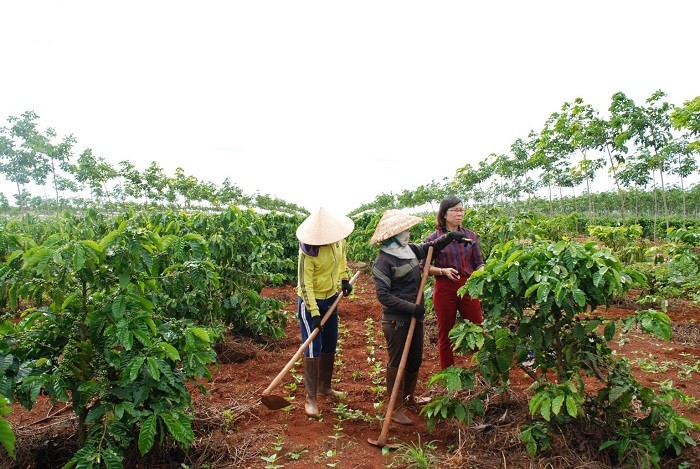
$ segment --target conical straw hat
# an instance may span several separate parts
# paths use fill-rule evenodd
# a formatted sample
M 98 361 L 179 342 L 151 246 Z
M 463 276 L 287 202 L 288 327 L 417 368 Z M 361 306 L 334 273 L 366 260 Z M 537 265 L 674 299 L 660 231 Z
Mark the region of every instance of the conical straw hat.
M 414 226 L 423 220 L 419 217 L 405 214 L 398 210 L 391 209 L 384 212 L 384 213 L 375 230 L 370 242 L 374 244 L 382 242 Z
M 318 211 L 307 217 L 299 226 L 296 231 L 297 238 L 304 244 L 320 246 L 333 243 L 345 238 L 354 230 L 354 223 L 348 216 L 332 214 L 321 206 Z

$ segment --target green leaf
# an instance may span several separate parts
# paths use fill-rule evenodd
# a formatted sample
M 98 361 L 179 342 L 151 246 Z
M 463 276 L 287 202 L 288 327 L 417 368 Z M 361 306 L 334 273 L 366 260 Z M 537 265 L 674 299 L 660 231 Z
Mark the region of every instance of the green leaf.
M 526 298 L 531 296 L 532 293 L 536 290 L 542 285 L 544 284 L 540 283 L 536 283 L 527 288 L 524 295 Z
M 116 297 L 112 304 L 112 315 L 115 321 L 118 321 L 123 318 L 124 314 L 126 310 L 127 299 L 124 295 L 120 295 Z
M 135 381 L 139 374 L 145 360 L 145 357 L 136 357 L 129 366 L 129 377 L 131 381 Z
M 546 302 L 546 301 L 551 290 L 550 286 L 548 284 L 542 283 L 538 286 L 537 293 L 537 303 L 541 304 Z
M 627 390 L 627 386 L 613 386 L 610 390 L 609 394 L 608 399 L 611 404 L 613 403 L 623 395 Z
M 72 260 L 74 271 L 78 271 L 84 267 L 85 263 L 85 255 L 83 247 L 79 244 L 75 243 L 74 246 L 74 250 Z
M 559 415 L 561 408 L 564 403 L 565 395 L 561 394 L 557 396 L 552 400 L 552 411 L 555 415 Z
M 545 420 L 549 422 L 551 419 L 551 399 L 547 396 L 545 396 L 542 400 L 541 406 L 540 409 L 540 413 Z
M 208 333 L 205 329 L 197 327 L 192 327 L 191 329 L 192 333 L 205 342 L 208 343 L 210 342 L 210 338 Z
M 33 268 L 37 274 L 41 274 L 45 271 L 52 254 L 47 248 L 43 247 L 39 247 L 29 258 L 26 262 L 25 267 L 28 268 Z
M 518 291 L 519 289 L 519 270 L 517 267 L 513 266 L 510 271 L 508 277 L 508 281 L 510 285 L 513 290 Z
M 581 307 L 585 307 L 586 303 L 586 297 L 585 293 L 581 290 L 577 288 L 573 288 L 572 291 L 573 298 L 577 305 Z
M 180 355 L 176 348 L 170 344 L 166 342 L 159 342 L 157 345 L 158 348 L 165 352 L 169 359 L 176 361 L 180 361 Z
M 604 332 L 604 336 L 606 340 L 607 341 L 611 341 L 614 336 L 616 329 L 616 325 L 615 321 L 608 321 L 608 322 L 605 327 Z
M 187 431 L 178 419 L 178 414 L 170 412 L 172 413 L 163 413 L 158 415 L 164 423 L 175 440 L 185 445 L 189 445 L 190 441 L 188 441 L 187 435 Z
M 106 449 L 102 454 L 102 459 L 105 465 L 106 469 L 123 469 L 122 458 L 121 456 L 117 454 L 111 449 Z
M 461 403 L 454 408 L 454 412 L 455 416 L 460 422 L 464 422 L 467 415 L 466 409 L 464 407 Z
M 577 416 L 578 408 L 575 400 L 572 395 L 567 395 L 566 398 L 566 408 L 568 415 L 575 418 Z
M 10 457 L 15 458 L 15 453 L 14 453 L 16 437 L 12 430 L 10 423 L 6 420 L 0 416 L 0 442 L 8 453 Z
M 154 440 L 156 432 L 157 424 L 157 418 L 155 414 L 148 417 L 141 425 L 141 429 L 139 434 L 138 443 L 138 447 L 140 452 L 142 456 L 146 454 L 152 448 L 154 444 Z
M 129 284 L 131 280 L 131 276 L 129 271 L 123 271 L 119 276 L 119 284 L 122 289 L 126 289 Z
M 461 390 L 462 386 L 461 379 L 458 373 L 455 372 L 447 374 L 446 379 L 446 387 L 448 392 L 453 392 Z
M 160 372 L 157 364 L 154 358 L 152 357 L 148 357 L 146 361 L 149 373 L 154 380 L 159 381 L 160 379 Z
M 134 330 L 133 333 L 134 337 L 142 344 L 147 347 L 151 347 L 152 343 L 150 336 L 147 333 L 142 330 Z

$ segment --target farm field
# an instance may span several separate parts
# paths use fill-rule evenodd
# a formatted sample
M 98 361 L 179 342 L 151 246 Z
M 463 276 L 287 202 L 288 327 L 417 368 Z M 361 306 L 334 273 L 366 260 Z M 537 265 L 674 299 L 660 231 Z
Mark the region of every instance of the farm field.
M 372 356 L 383 365 L 387 357 L 380 325 L 381 308 L 375 297 L 372 277 L 365 264 L 351 263 L 352 268 L 361 272 L 352 295 L 340 303 L 341 339 L 336 368 L 336 387 L 348 393 L 342 405 L 330 398 L 320 398 L 321 418 L 308 419 L 303 412 L 304 394 L 303 377 L 303 367 L 294 367 L 273 394 L 291 397 L 291 406 L 285 410 L 269 410 L 260 403 L 260 395 L 293 355 L 300 345 L 296 319 L 296 294 L 293 284 L 265 289 L 262 294 L 285 302 L 285 310 L 290 315 L 285 338 L 275 344 L 261 345 L 247 339 L 228 339 L 218 351 L 218 364 L 212 367 L 213 380 L 202 383 L 208 393 L 194 392 L 196 418 L 193 425 L 196 436 L 193 446 L 187 454 L 174 447 L 154 449 L 145 459 L 124 461 L 126 467 L 195 467 L 298 468 L 319 467 L 362 468 L 407 467 L 416 460 L 407 457 L 406 447 L 418 447 L 434 457 L 430 467 L 523 468 L 550 467 L 610 468 L 609 459 L 598 453 L 593 428 L 590 435 L 582 434 L 575 446 L 560 439 L 553 440 L 552 448 L 531 459 L 518 439 L 518 428 L 527 416 L 527 387 L 532 383 L 525 373 L 515 368 L 511 375 L 511 391 L 490 401 L 485 417 L 470 427 L 442 421 L 429 433 L 424 418 L 411 409 L 408 414 L 416 423 L 412 426 L 391 425 L 388 441 L 405 443 L 403 447 L 393 451 L 384 451 L 366 441 L 379 437 L 385 407 L 374 408 L 386 398 L 376 387 L 377 370 L 367 358 Z M 695 398 L 700 398 L 700 307 L 684 302 L 671 302 L 668 312 L 674 329 L 671 342 L 664 342 L 634 331 L 614 338 L 611 345 L 631 361 L 637 378 L 646 386 L 671 379 L 678 389 Z M 30 412 L 15 404 L 9 417 L 17 436 L 17 461 L 0 460 L 0 468 L 29 467 L 59 467 L 77 450 L 71 439 L 75 431 L 73 412 L 61 405 L 54 408 L 43 397 Z M 439 369 L 436 350 L 437 330 L 433 316 L 426 319 L 426 345 L 417 394 L 429 395 L 437 391 L 427 387 L 428 376 Z M 681 458 L 662 460 L 663 467 L 700 467 L 700 448 L 687 448 Z M 624 318 L 632 314 L 632 302 L 623 301 L 604 313 L 606 317 Z M 700 409 L 695 405 L 678 409 L 694 421 L 700 422 Z M 466 364 L 466 357 L 458 357 L 457 365 Z

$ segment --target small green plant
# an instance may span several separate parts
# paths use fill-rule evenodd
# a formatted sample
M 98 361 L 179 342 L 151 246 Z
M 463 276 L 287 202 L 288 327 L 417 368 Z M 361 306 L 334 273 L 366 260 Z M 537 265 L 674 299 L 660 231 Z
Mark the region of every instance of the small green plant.
M 308 451 L 307 449 L 301 449 L 303 450 L 295 451 L 290 451 L 285 454 L 286 458 L 293 461 L 297 461 L 301 459 Z
M 275 435 L 275 441 L 272 445 L 273 452 L 269 454 L 261 456 L 261 459 L 266 462 L 265 469 L 279 469 L 285 467 L 278 463 L 280 459 L 280 454 L 283 448 L 283 437 L 279 435 Z M 263 448 L 264 451 L 268 448 Z
M 655 360 L 653 356 L 647 357 L 641 357 L 637 359 L 633 362 L 643 371 L 649 373 L 663 373 L 668 371 L 669 366 L 669 362 L 659 362 Z
M 234 428 L 234 426 L 236 419 L 236 414 L 232 410 L 228 409 L 224 409 L 222 413 L 224 430 L 228 432 L 229 431 Z
M 397 454 L 393 459 L 389 467 L 413 468 L 428 469 L 437 466 L 438 459 L 434 453 L 437 448 L 434 441 L 421 444 L 420 434 L 418 434 L 418 441 L 415 443 L 401 443 L 396 450 Z

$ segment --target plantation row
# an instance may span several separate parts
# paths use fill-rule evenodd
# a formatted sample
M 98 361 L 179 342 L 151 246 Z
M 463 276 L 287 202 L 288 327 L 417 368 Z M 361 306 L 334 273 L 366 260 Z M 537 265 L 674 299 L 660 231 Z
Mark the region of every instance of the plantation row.
M 59 218 L 5 221 L 0 232 L 0 300 L 5 313 L 0 328 L 0 393 L 8 402 L 0 405 L 0 416 L 16 401 L 29 409 L 43 392 L 55 401 L 70 402 L 77 417 L 79 450 L 69 464 L 81 467 L 120 467 L 125 454 L 134 444 L 143 455 L 162 439 L 172 439 L 186 448 L 193 442 L 191 398 L 185 383 L 209 375 L 208 366 L 216 360 L 214 345 L 226 334 L 244 334 L 264 341 L 281 338 L 287 319 L 278 302 L 260 295 L 263 286 L 294 282 L 296 273 L 297 241 L 294 233 L 303 217 L 231 209 L 212 215 L 152 211 L 107 217 L 90 210 L 79 217 L 66 214 Z M 507 218 L 495 211 L 467 212 L 464 223 L 479 232 L 487 267 L 467 284 L 471 295 L 480 297 L 493 318 L 481 327 L 467 324 L 455 329 L 457 347 L 479 348 L 477 369 L 451 369 L 434 379 L 451 392 L 474 387 L 476 370 L 494 387 L 504 389 L 511 364 L 533 351 L 541 370 L 555 369 L 560 382 L 554 386 L 542 373 L 541 391 L 532 414 L 541 416 L 525 434 L 529 449 L 545 449 L 549 431 L 586 412 L 581 406 L 592 399 L 617 422 L 643 397 L 642 406 L 662 413 L 662 417 L 639 428 L 640 435 L 657 435 L 665 446 L 656 450 L 681 449 L 688 441 L 691 423 L 678 418 L 667 403 L 672 393 L 657 398 L 653 392 L 639 389 L 623 366 L 614 365 L 618 385 L 610 382 L 597 397 L 589 397 L 579 375 L 610 368 L 610 352 L 603 339 L 590 341 L 595 330 L 604 324 L 608 341 L 616 326 L 593 316 L 584 319 L 580 316 L 637 285 L 656 298 L 698 294 L 700 230 L 680 227 L 669 231 L 663 244 L 652 245 L 639 225 L 616 227 L 586 225 L 578 214 L 549 220 L 535 217 Z M 439 418 L 471 419 L 483 409 L 478 399 L 465 402 L 448 393 L 425 409 L 432 423 Z M 357 216 L 356 228 L 349 238 L 350 259 L 368 261 L 376 256 L 376 248 L 367 244 L 381 214 Z M 667 315 L 647 309 L 637 320 L 653 333 L 667 334 Z M 7 421 L 0 417 L 0 442 L 11 455 L 15 436 Z M 561 239 L 584 234 L 595 237 L 610 250 Z M 434 214 L 412 230 L 414 241 L 433 228 Z M 628 396 L 611 406 L 610 393 Z

